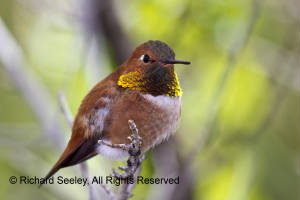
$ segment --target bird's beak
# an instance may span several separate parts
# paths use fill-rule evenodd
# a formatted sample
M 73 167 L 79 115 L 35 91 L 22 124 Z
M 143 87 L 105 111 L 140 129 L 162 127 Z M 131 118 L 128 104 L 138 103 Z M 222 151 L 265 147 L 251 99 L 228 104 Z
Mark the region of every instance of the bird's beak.
M 165 64 L 183 64 L 188 65 L 192 63 L 188 61 L 175 60 L 169 59 L 164 60 L 160 61 Z

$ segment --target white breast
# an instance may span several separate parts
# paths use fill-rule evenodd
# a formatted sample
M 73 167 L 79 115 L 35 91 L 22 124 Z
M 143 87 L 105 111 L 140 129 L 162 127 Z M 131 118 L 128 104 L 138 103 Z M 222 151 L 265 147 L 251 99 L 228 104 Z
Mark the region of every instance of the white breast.
M 176 132 L 177 129 L 179 124 L 181 108 L 181 98 L 180 96 L 176 97 L 164 96 L 163 95 L 159 96 L 154 96 L 147 94 L 142 96 L 156 106 L 164 110 L 165 112 L 165 117 L 163 117 L 163 121 L 158 122 L 166 125 L 162 127 L 160 126 L 159 125 L 160 129 L 155 130 L 163 133 L 158 136 L 155 141 L 152 146 L 152 147 L 158 144 L 167 139 L 171 135 Z

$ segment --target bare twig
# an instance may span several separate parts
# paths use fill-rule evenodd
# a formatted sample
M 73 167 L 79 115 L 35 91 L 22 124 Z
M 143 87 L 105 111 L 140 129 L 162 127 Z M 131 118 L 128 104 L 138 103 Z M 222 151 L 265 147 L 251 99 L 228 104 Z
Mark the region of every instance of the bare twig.
M 59 91 L 58 94 L 59 105 L 61 110 L 65 117 L 70 127 L 71 128 L 73 124 L 73 117 L 71 113 L 67 104 L 66 98 L 65 97 L 62 91 Z
M 89 178 L 88 168 L 85 162 L 84 163 L 80 163 L 80 169 L 82 176 L 88 180 Z M 88 185 L 89 193 L 89 200 L 95 200 L 96 198 L 95 190 L 93 189 L 93 185 L 89 184 L 91 185 Z
M 174 177 L 179 175 L 179 164 L 180 158 L 178 158 L 178 154 L 177 151 L 182 148 L 180 148 L 180 144 L 176 143 L 176 137 L 171 137 L 168 141 L 163 143 L 164 144 L 159 145 L 154 149 L 152 151 L 151 159 L 153 163 L 154 167 L 154 173 L 153 177 Z M 171 199 L 173 194 L 176 193 L 176 184 L 166 184 L 160 185 L 154 184 L 150 186 L 150 187 L 147 198 L 148 200 L 157 199 Z M 180 175 L 180 184 L 182 187 L 182 180 Z

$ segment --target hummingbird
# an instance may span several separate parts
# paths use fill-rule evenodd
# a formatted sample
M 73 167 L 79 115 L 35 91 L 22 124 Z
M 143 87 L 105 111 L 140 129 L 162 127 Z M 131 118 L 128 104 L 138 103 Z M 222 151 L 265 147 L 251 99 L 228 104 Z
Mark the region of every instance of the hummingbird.
M 191 64 L 187 61 L 175 60 L 175 53 L 166 43 L 156 40 L 157 41 L 150 40 L 138 46 L 133 52 L 130 57 L 113 72 L 104 79 L 95 85 L 84 98 L 79 108 L 72 127 L 72 135 L 64 151 L 56 163 L 44 179 L 45 181 L 52 176 L 60 169 L 80 163 L 98 154 L 111 159 L 123 159 L 129 156 L 129 153 L 121 149 L 98 143 L 98 139 L 110 144 L 130 144 L 128 138 L 131 134 L 128 124 L 128 120 L 134 121 L 139 130 L 139 134 L 142 139 L 141 153 L 145 152 L 156 145 L 169 138 L 177 129 L 181 114 L 181 100 L 182 92 L 177 75 L 174 69 L 174 64 Z

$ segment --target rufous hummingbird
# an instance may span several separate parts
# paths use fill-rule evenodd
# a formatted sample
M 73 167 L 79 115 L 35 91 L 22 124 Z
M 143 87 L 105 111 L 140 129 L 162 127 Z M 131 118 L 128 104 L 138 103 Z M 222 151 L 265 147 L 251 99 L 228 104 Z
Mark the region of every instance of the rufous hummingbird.
M 104 79 L 95 85 L 82 101 L 72 127 L 72 134 L 67 146 L 57 162 L 44 179 L 46 180 L 56 173 L 59 169 L 80 163 L 98 154 L 113 159 L 121 159 L 129 156 L 127 152 L 119 148 L 113 148 L 107 145 L 99 144 L 97 140 L 102 140 L 111 144 L 127 144 L 131 142 L 127 139 L 131 134 L 128 124 L 128 120 L 133 120 L 138 128 L 142 143 L 141 152 L 144 153 L 152 147 L 162 142 L 175 132 L 181 115 L 181 100 L 182 92 L 177 75 L 174 69 L 174 64 L 189 64 L 191 62 L 175 60 L 175 53 L 168 45 L 160 41 L 150 41 L 142 44 L 135 49 L 129 59 L 122 64 L 117 69 Z

